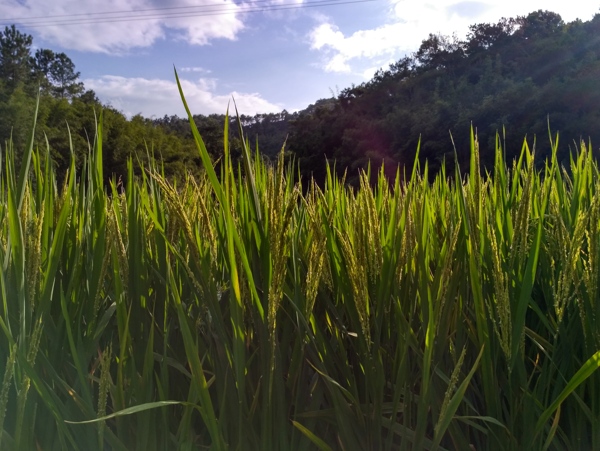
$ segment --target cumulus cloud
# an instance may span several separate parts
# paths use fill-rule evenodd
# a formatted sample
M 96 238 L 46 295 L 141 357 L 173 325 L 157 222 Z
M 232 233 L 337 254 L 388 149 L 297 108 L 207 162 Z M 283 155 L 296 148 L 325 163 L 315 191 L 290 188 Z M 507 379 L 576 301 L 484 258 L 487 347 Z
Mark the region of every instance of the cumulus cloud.
M 410 0 L 389 0 L 389 22 L 375 28 L 357 31 L 347 35 L 331 19 L 326 19 L 312 29 L 308 37 L 312 49 L 321 52 L 322 68 L 328 72 L 352 72 L 363 74 L 371 73 L 373 66 L 389 60 L 396 60 L 408 53 L 415 52 L 430 32 L 447 35 L 455 34 L 462 39 L 468 33 L 468 26 L 474 23 L 485 22 L 493 23 L 504 17 L 514 17 L 527 14 L 538 9 L 548 10 L 559 13 L 566 22 L 578 18 L 589 20 L 597 10 L 597 5 L 585 2 L 576 4 L 555 0 L 522 0 L 518 2 L 502 2 L 498 0 L 472 1 L 438 0 L 434 1 Z
M 337 26 L 329 23 L 321 24 L 313 30 L 310 37 L 311 41 L 311 48 L 324 51 L 326 58 L 324 69 L 329 72 L 351 72 L 350 62 L 357 59 L 370 60 L 383 57 L 387 59 L 398 52 L 411 50 L 418 46 L 424 37 L 415 23 L 399 23 L 387 24 L 375 29 L 358 31 L 348 36 L 344 36 Z
M 0 16 L 5 17 L 4 21 L 14 23 L 21 27 L 33 30 L 44 39 L 67 49 L 109 53 L 125 53 L 131 49 L 150 46 L 159 39 L 165 38 L 168 32 L 193 44 L 203 45 L 214 39 L 234 39 L 244 26 L 240 16 L 241 7 L 232 0 L 222 0 L 217 4 L 212 0 L 176 0 L 163 4 L 154 0 L 87 0 L 83 3 L 79 0 L 3 0 L 0 4 Z
M 390 5 L 393 20 L 374 29 L 360 30 L 346 36 L 335 24 L 328 22 L 321 23 L 312 30 L 309 36 L 312 49 L 323 51 L 324 59 L 323 69 L 330 72 L 352 72 L 351 64 L 362 66 L 361 72 L 381 61 L 388 61 L 393 57 L 399 57 L 403 54 L 417 49 L 422 41 L 431 32 L 441 32 L 451 34 L 457 25 L 459 17 L 456 13 L 452 13 L 453 19 L 452 24 L 448 23 L 448 11 L 441 4 L 442 2 L 431 3 L 411 0 L 397 2 Z
M 176 83 L 171 81 L 161 79 L 131 78 L 109 75 L 98 78 L 82 80 L 87 88 L 94 90 L 102 101 L 121 111 L 128 117 L 139 114 L 145 117 L 171 115 L 186 116 L 179 94 Z M 253 115 L 257 113 L 265 113 L 282 111 L 282 107 L 269 102 L 257 93 L 246 93 L 234 91 L 224 94 L 216 93 L 218 83 L 216 79 L 201 78 L 195 81 L 180 79 L 187 102 L 193 114 L 224 114 L 231 99 L 235 100 L 240 114 Z
M 160 39 L 171 36 L 196 45 L 204 45 L 215 39 L 234 40 L 245 27 L 243 19 L 246 11 L 268 10 L 299 5 L 305 0 L 266 0 L 257 4 L 252 1 L 224 0 L 141 0 L 40 0 L 1 0 L 0 5 L 0 16 L 3 23 L 14 23 L 22 28 L 33 30 L 44 39 L 68 49 L 109 53 L 127 53 L 130 49 L 148 47 Z

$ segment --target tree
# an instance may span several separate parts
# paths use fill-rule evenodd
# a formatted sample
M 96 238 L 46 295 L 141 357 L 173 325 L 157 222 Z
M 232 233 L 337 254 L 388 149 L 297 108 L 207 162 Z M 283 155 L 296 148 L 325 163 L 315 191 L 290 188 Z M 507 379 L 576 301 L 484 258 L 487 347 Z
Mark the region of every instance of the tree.
M 550 35 L 565 25 L 560 15 L 555 12 L 538 10 L 529 14 L 528 16 L 519 18 L 519 21 L 521 26 L 518 32 L 521 35 L 526 39 L 534 37 L 541 37 Z
M 421 46 L 415 54 L 416 61 L 426 70 L 444 68 L 452 65 L 463 56 L 463 51 L 461 44 L 455 36 L 450 37 L 439 34 L 429 34 L 428 38 L 422 41 Z
M 87 104 L 95 104 L 100 105 L 100 101 L 97 96 L 94 90 L 89 89 L 84 92 L 79 96 L 79 100 Z
M 32 36 L 25 34 L 16 29 L 15 24 L 10 27 L 5 27 L 5 31 L 0 33 L 0 78 L 6 82 L 9 87 L 14 88 L 19 83 L 23 83 L 27 82 L 31 72 L 31 54 Z
M 4 148 L 8 140 L 12 140 L 18 158 L 26 145 L 28 136 L 30 132 L 31 121 L 35 110 L 35 100 L 29 93 L 25 92 L 23 85 L 17 85 L 7 98 L 0 103 L 0 147 Z
M 50 66 L 49 77 L 49 81 L 53 86 L 52 90 L 54 95 L 61 98 L 70 98 L 83 92 L 84 88 L 82 83 L 77 81 L 80 75 L 80 72 L 75 72 L 75 66 L 71 59 L 64 53 L 57 53 L 55 56 Z
M 34 78 L 45 91 L 58 98 L 70 98 L 83 92 L 84 88 L 82 83 L 77 81 L 79 77 L 80 73 L 75 71 L 75 66 L 71 59 L 64 53 L 55 53 L 51 50 L 47 49 L 38 49 L 34 56 L 32 64 Z
M 515 19 L 510 19 L 502 18 L 497 24 L 481 23 L 469 26 L 469 31 L 465 45 L 467 54 L 470 55 L 482 50 L 487 50 L 493 45 L 499 42 L 509 36 L 513 33 L 517 24 Z
M 37 49 L 32 60 L 32 68 L 33 78 L 44 92 L 50 93 L 51 85 L 49 81 L 49 76 L 55 57 L 54 51 L 47 49 Z

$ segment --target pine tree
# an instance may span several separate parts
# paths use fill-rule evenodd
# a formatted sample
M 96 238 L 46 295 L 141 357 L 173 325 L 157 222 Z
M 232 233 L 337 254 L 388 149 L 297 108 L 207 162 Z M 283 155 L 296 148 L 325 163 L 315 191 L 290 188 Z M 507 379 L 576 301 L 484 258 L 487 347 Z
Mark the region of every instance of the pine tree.
M 22 33 L 16 29 L 15 24 L 10 27 L 5 27 L 5 31 L 0 33 L 0 78 L 5 82 L 7 86 L 13 89 L 20 83 L 26 83 L 29 79 L 32 67 L 31 49 L 32 41 L 32 36 Z

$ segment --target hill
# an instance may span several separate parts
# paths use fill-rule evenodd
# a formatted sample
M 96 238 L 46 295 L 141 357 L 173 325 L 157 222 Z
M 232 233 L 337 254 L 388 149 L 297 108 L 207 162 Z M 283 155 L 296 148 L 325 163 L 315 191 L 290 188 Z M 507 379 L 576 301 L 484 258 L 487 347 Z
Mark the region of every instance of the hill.
M 335 160 L 340 171 L 350 168 L 349 178 L 356 180 L 354 168 L 365 167 L 368 160 L 376 167 L 385 161 L 388 167 L 412 165 L 420 141 L 420 157 L 428 160 L 433 174 L 443 160 L 454 162 L 454 152 L 450 132 L 456 145 L 460 164 L 468 162 L 470 124 L 476 128 L 481 146 L 482 164 L 489 169 L 493 163 L 493 151 L 497 133 L 499 133 L 508 161 L 520 153 L 524 137 L 542 151 L 548 149 L 548 127 L 560 133 L 560 158 L 567 159 L 569 151 L 583 139 L 599 143 L 600 95 L 600 14 L 588 22 L 576 21 L 566 24 L 557 13 L 538 11 L 527 16 L 501 20 L 494 24 L 483 23 L 470 26 L 466 39 L 430 34 L 416 52 L 377 72 L 372 80 L 343 90 L 339 96 L 300 113 L 291 124 L 289 147 L 298 157 L 305 173 L 321 177 L 323 159 Z
M 264 157 L 273 158 L 285 142 L 288 152 L 299 164 L 302 176 L 324 180 L 326 161 L 335 162 L 337 173 L 347 172 L 347 182 L 357 183 L 359 168 L 379 168 L 383 163 L 391 175 L 400 167 L 412 167 L 418 147 L 421 161 L 428 161 L 431 176 L 435 174 L 444 161 L 453 165 L 455 145 L 459 164 L 468 164 L 470 125 L 476 129 L 481 147 L 481 164 L 489 170 L 493 164 L 493 150 L 498 135 L 508 162 L 521 152 L 524 136 L 539 153 L 549 150 L 547 131 L 560 132 L 559 159 L 564 161 L 582 139 L 596 143 L 600 141 L 600 27 L 600 13 L 589 21 L 564 22 L 558 14 L 540 10 L 523 17 L 501 19 L 496 23 L 471 24 L 466 39 L 430 34 L 417 51 L 378 71 L 371 80 L 342 90 L 336 97 L 318 100 L 302 111 L 241 116 L 240 121 L 251 144 L 257 143 Z M 128 158 L 144 159 L 151 153 L 163 160 L 166 176 L 200 171 L 200 161 L 194 146 L 187 119 L 169 115 L 156 120 L 138 116 L 128 119 L 121 112 L 100 103 L 93 91 L 85 90 L 69 56 L 46 49 L 32 50 L 32 38 L 11 26 L 0 32 L 0 144 L 12 139 L 17 150 L 24 146 L 39 86 L 42 94 L 35 141 L 43 146 L 47 138 L 58 173 L 65 170 L 71 152 L 85 156 L 88 152 L 98 114 L 103 109 L 105 162 L 105 173 L 124 176 Z M 194 119 L 214 159 L 218 159 L 222 150 L 225 115 L 196 115 Z M 237 118 L 230 118 L 230 144 L 233 158 L 240 155 Z M 68 123 L 71 139 L 66 133 Z

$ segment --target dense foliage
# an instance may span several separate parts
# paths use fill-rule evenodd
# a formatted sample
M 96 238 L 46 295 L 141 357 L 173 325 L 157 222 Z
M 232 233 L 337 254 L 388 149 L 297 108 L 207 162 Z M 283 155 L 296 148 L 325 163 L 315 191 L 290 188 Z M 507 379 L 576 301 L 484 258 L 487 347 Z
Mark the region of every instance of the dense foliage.
M 51 150 L 50 154 L 59 177 L 67 170 L 73 150 L 79 168 L 88 155 L 93 141 L 97 116 L 103 110 L 104 134 L 104 164 L 107 177 L 126 178 L 127 162 L 130 157 L 144 161 L 152 154 L 164 165 L 164 173 L 171 178 L 184 176 L 189 169 L 197 173 L 201 168 L 187 120 L 166 116 L 161 119 L 148 119 L 138 115 L 128 119 L 121 112 L 100 102 L 93 91 L 85 90 L 73 63 L 67 55 L 47 49 L 38 49 L 32 54 L 33 37 L 21 32 L 13 25 L 0 32 L 0 149 L 10 141 L 17 149 L 25 148 L 29 124 L 35 107 L 38 90 L 41 95 L 35 141 L 36 145 L 44 147 L 47 141 Z M 288 121 L 293 115 L 284 111 L 276 114 L 261 114 L 254 116 L 241 116 L 241 120 L 248 129 L 250 139 L 260 139 L 265 157 L 275 157 L 286 139 Z M 195 120 L 214 156 L 218 157 L 223 148 L 223 127 L 226 115 L 196 115 Z M 233 155 L 240 155 L 241 144 L 236 133 L 230 133 Z M 236 128 L 236 119 L 230 119 L 232 131 Z
M 548 127 L 561 133 L 562 142 L 558 157 L 563 162 L 579 140 L 591 138 L 592 143 L 600 142 L 600 43 L 600 14 L 588 22 L 576 21 L 565 24 L 558 14 L 539 10 L 524 17 L 500 20 L 497 24 L 472 24 L 465 40 L 433 34 L 423 41 L 418 51 L 379 71 L 371 81 L 343 90 L 337 98 L 322 101 L 313 108 L 301 113 L 291 126 L 289 149 L 298 155 L 305 172 L 322 176 L 324 158 L 336 161 L 340 172 L 350 168 L 349 178 L 358 181 L 356 167 L 364 167 L 368 159 L 377 167 L 384 159 L 393 171 L 398 165 L 411 167 L 420 139 L 422 160 L 428 159 L 433 174 L 439 169 L 442 161 L 455 162 L 450 131 L 459 151 L 459 162 L 466 166 L 470 125 L 474 125 L 485 148 L 493 148 L 497 131 L 502 136 L 508 160 L 520 153 L 522 136 L 527 136 L 530 145 L 537 141 L 539 149 L 548 149 Z M 492 151 L 481 154 L 482 164 L 490 170 L 494 157 Z
M 511 159 L 520 152 L 522 136 L 527 136 L 531 147 L 536 140 L 540 149 L 549 148 L 548 129 L 561 132 L 562 144 L 557 158 L 563 162 L 580 138 L 599 141 L 600 67 L 600 14 L 587 22 L 564 23 L 558 14 L 539 10 L 526 16 L 472 25 L 465 40 L 439 35 L 429 35 L 416 52 L 377 72 L 372 80 L 343 90 L 335 97 L 319 100 L 302 111 L 240 116 L 253 148 L 257 141 L 263 157 L 274 159 L 284 144 L 306 178 L 314 177 L 321 185 L 325 178 L 326 161 L 335 162 L 338 175 L 347 172 L 347 182 L 358 184 L 358 169 L 370 165 L 377 170 L 385 160 L 388 176 L 393 176 L 398 166 L 410 168 L 420 143 L 420 159 L 429 161 L 430 174 L 435 174 L 443 162 L 455 163 L 453 142 L 458 146 L 458 161 L 464 168 L 470 158 L 466 152 L 471 124 L 475 127 L 481 142 L 493 147 L 497 131 L 501 136 L 507 158 Z M 47 135 L 58 173 L 65 172 L 70 156 L 67 123 L 77 156 L 87 155 L 96 115 L 103 106 L 106 138 L 104 145 L 106 173 L 125 177 L 128 156 L 143 160 L 151 153 L 162 159 L 168 177 L 183 176 L 186 168 L 198 171 L 200 166 L 186 119 L 172 115 L 150 120 L 139 115 L 129 119 L 113 108 L 101 105 L 93 91 L 85 91 L 71 60 L 64 54 L 41 48 L 31 53 L 32 37 L 19 32 L 13 25 L 0 34 L 0 144 L 11 136 L 18 149 L 23 145 L 27 127 L 15 127 L 31 116 L 38 87 L 43 91 L 36 142 L 44 146 Z M 194 119 L 213 157 L 222 155 L 224 121 L 229 120 L 229 141 L 233 160 L 240 158 L 242 146 L 236 134 L 237 118 L 215 115 L 195 115 Z M 490 152 L 481 155 L 482 166 L 489 169 L 494 157 Z
M 101 104 L 93 91 L 85 90 L 73 63 L 67 55 L 47 49 L 38 49 L 32 54 L 32 37 L 22 33 L 13 26 L 0 31 L 0 146 L 6 150 L 9 141 L 18 151 L 26 147 L 29 124 L 35 108 L 38 91 L 41 97 L 35 139 L 35 144 L 44 147 L 48 142 L 51 156 L 59 177 L 67 170 L 73 150 L 79 167 L 88 155 L 95 135 L 97 116 L 103 109 L 105 134 L 104 150 L 107 174 L 114 173 L 117 177 L 126 175 L 126 162 L 130 155 L 144 160 L 150 152 L 163 157 L 166 162 L 165 171 L 169 174 L 181 174 L 194 165 L 186 164 L 195 157 L 193 143 L 154 126 L 151 120 L 136 116 L 129 120 L 117 110 Z M 14 155 L 19 160 L 20 154 Z
M 82 177 L 72 159 L 64 183 L 59 185 L 49 157 L 26 147 L 20 169 L 15 168 L 11 152 L 0 170 L 0 378 L 0 449 L 95 450 L 239 449 L 244 450 L 557 450 L 600 449 L 600 295 L 600 175 L 598 165 L 583 144 L 565 172 L 558 164 L 555 142 L 540 171 L 527 144 L 516 162 L 505 164 L 501 147 L 495 147 L 493 177 L 480 175 L 478 142 L 471 136 L 470 171 L 450 182 L 443 170 L 429 184 L 427 170 L 416 167 L 406 181 L 380 179 L 373 188 L 364 174 L 358 190 L 345 186 L 329 172 L 323 190 L 312 182 L 305 189 L 293 180 L 282 155 L 275 166 L 252 160 L 250 148 L 242 147 L 243 177 L 236 170 L 225 144 L 219 176 L 190 115 L 193 135 L 206 172 L 177 184 L 165 178 L 151 159 L 137 179 L 130 159 L 125 187 L 113 180 L 107 194 L 103 182 L 103 120 Z

